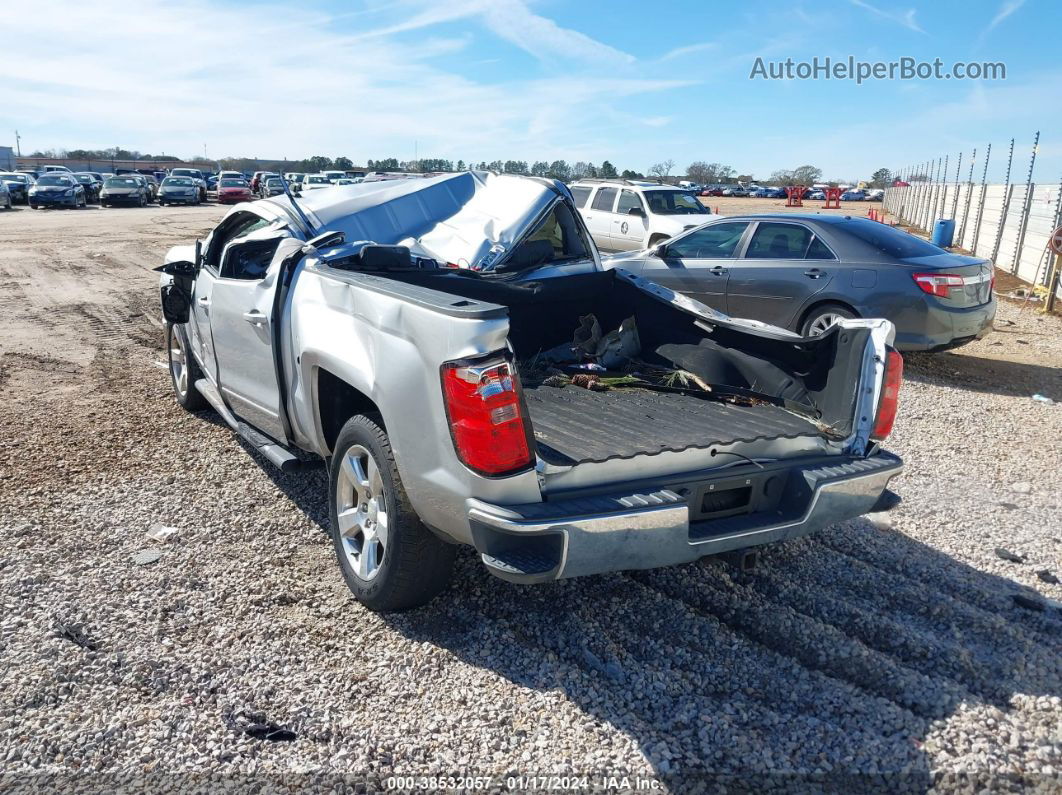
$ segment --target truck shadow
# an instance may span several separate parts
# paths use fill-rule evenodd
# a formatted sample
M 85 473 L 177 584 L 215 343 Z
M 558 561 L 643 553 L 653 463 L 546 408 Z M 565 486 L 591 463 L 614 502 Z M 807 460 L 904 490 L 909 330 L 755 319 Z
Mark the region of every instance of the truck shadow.
M 487 669 L 522 687 L 562 697 L 598 723 L 606 723 L 635 739 L 656 774 L 681 787 L 710 779 L 746 790 L 773 784 L 812 783 L 816 769 L 829 772 L 822 781 L 850 790 L 871 785 L 922 791 L 935 783 L 923 744 L 938 721 L 976 710 L 1004 725 L 1014 695 L 1062 695 L 1062 658 L 1057 654 L 1062 618 L 1017 607 L 1011 596 L 1024 590 L 1017 583 L 976 570 L 901 534 L 881 531 L 859 519 L 818 535 L 767 549 L 759 569 L 747 575 L 713 559 L 678 568 L 603 576 L 537 587 L 517 587 L 491 578 L 472 555 L 463 557 L 452 589 L 425 609 L 385 619 L 407 638 L 444 647 L 469 664 Z M 513 740 L 531 751 L 535 726 Z
M 904 354 L 904 378 L 928 384 L 950 386 L 973 391 L 1028 397 L 1037 393 L 1043 394 L 1057 401 L 1062 401 L 1062 368 L 1029 363 L 952 353 L 925 354 L 908 352 Z
M 488 574 L 472 550 L 462 550 L 450 588 L 424 609 L 382 617 L 386 624 L 413 642 L 429 642 L 467 663 L 529 690 L 547 725 L 535 725 L 519 707 L 501 709 L 496 721 L 500 742 L 513 755 L 544 753 L 536 742 L 560 732 L 592 738 L 602 726 L 632 738 L 648 761 L 641 773 L 658 776 L 678 792 L 722 784 L 734 791 L 811 788 L 828 791 L 921 791 L 962 785 L 977 789 L 1038 783 L 1031 777 L 1003 779 L 983 768 L 960 775 L 935 772 L 925 744 L 949 720 L 963 721 L 970 731 L 1008 736 L 1014 696 L 1062 696 L 1062 613 L 1032 611 L 1015 603 L 1014 594 L 1036 595 L 1014 581 L 978 570 L 903 534 L 856 519 L 810 537 L 766 547 L 756 570 L 743 573 L 715 558 L 675 568 L 604 575 L 531 587 L 508 584 Z M 262 461 L 263 469 L 311 520 L 328 531 L 325 472 L 283 474 Z M 584 770 L 578 758 L 568 766 L 581 774 L 637 774 L 639 770 Z M 630 758 L 617 746 L 594 758 Z M 1020 759 L 1036 750 L 1012 745 L 1007 752 Z M 532 761 L 524 772 L 545 772 Z

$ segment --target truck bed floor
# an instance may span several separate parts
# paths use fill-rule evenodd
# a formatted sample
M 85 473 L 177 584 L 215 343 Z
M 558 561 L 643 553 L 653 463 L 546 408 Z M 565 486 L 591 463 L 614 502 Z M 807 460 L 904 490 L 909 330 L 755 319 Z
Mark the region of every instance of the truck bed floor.
M 694 448 L 702 448 L 742 441 L 824 435 L 812 422 L 773 405 L 746 407 L 686 395 L 628 388 L 596 392 L 572 386 L 562 388 L 539 386 L 525 389 L 525 398 L 540 456 L 550 463 L 570 465 Z

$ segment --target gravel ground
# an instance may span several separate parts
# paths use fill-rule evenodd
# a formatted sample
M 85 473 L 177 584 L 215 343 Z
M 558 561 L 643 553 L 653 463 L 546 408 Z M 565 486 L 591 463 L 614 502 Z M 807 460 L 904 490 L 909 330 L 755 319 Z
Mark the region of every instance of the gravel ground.
M 252 458 L 213 414 L 189 415 L 174 406 L 162 358 L 152 268 L 168 246 L 205 231 L 222 211 L 206 208 L 0 213 L 0 544 L 0 790 L 19 781 L 47 789 L 103 791 L 117 774 L 150 782 L 151 789 L 212 790 L 222 783 L 298 789 L 343 781 L 368 790 L 387 788 L 390 775 L 490 775 L 504 789 L 507 775 L 564 774 L 656 777 L 677 793 L 724 781 L 733 789 L 805 788 L 811 778 L 826 789 L 910 791 L 1028 787 L 1057 792 L 1062 784 L 1062 611 L 1022 608 L 1012 597 L 1062 599 L 1062 587 L 1039 579 L 1039 570 L 1062 576 L 1062 515 L 1057 478 L 1062 449 L 1062 321 L 1001 305 L 997 333 L 954 354 L 908 357 L 900 417 L 890 447 L 907 459 L 907 473 L 893 485 L 906 501 L 885 519 L 850 521 L 815 536 L 767 548 L 758 569 L 745 575 L 714 559 L 668 570 L 596 577 L 530 588 L 495 580 L 466 552 L 448 591 L 427 608 L 399 616 L 377 616 L 361 608 L 344 588 L 328 541 L 324 472 L 285 475 Z M 270 721 L 296 734 L 260 739 L 252 726 Z M 177 529 L 163 542 L 146 535 L 156 522 Z M 137 553 L 158 549 L 157 563 L 135 566 Z M 997 557 L 996 546 L 1025 558 L 1020 564 Z M 1059 406 L 1034 402 L 1034 391 L 1059 399 Z

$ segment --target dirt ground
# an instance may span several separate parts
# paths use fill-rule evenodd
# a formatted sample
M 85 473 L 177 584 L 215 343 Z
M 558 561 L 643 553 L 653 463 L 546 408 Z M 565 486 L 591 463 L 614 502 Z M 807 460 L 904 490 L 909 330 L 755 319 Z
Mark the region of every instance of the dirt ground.
M 1062 503 L 1058 495 L 1062 406 L 1034 402 L 1033 391 L 1062 402 L 1062 320 L 1002 304 L 995 334 L 952 353 L 907 357 L 900 415 L 889 448 L 906 458 L 906 473 L 893 484 L 905 502 L 882 523 L 860 519 L 766 549 L 756 571 L 743 574 L 714 559 L 660 571 L 623 573 L 526 588 L 491 578 L 471 551 L 462 554 L 452 586 L 426 609 L 385 618 L 363 611 L 343 586 L 328 537 L 323 472 L 281 474 L 252 456 L 211 412 L 191 415 L 175 406 L 163 357 L 155 268 L 168 248 L 206 234 L 226 209 L 207 207 L 0 212 L 0 576 L 0 760 L 7 772 L 52 771 L 71 792 L 77 775 L 98 772 L 283 776 L 314 789 L 329 775 L 605 771 L 621 775 L 724 775 L 755 789 L 748 775 L 893 775 L 903 779 L 849 778 L 843 788 L 923 791 L 931 785 L 991 790 L 1004 774 L 1057 791 L 1062 763 L 1062 665 L 1058 653 L 1062 613 L 1018 607 L 1013 597 L 1062 599 L 1062 587 L 1039 578 L 1040 569 L 1062 575 Z M 264 743 L 232 728 L 240 711 L 275 719 L 298 734 L 293 742 Z M 720 199 L 723 212 L 778 210 L 781 201 Z M 178 528 L 173 540 L 156 546 L 144 537 L 153 522 Z M 97 648 L 80 648 L 57 628 L 80 626 Z M 149 566 L 132 565 L 138 551 L 161 545 L 162 559 Z M 1003 561 L 997 546 L 1017 552 L 1024 563 Z

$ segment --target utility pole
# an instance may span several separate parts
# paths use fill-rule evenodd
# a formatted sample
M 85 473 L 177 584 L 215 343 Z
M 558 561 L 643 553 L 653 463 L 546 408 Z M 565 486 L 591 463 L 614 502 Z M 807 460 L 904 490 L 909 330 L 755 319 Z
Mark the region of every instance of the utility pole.
M 17 129 L 15 130 L 16 148 L 16 153 L 18 157 L 21 157 L 20 142 L 20 136 Z

